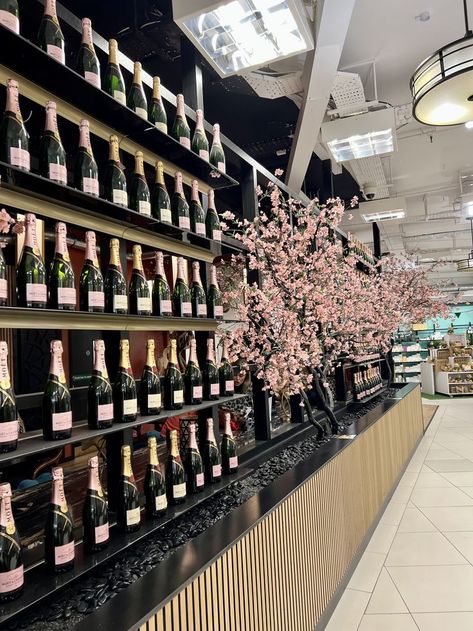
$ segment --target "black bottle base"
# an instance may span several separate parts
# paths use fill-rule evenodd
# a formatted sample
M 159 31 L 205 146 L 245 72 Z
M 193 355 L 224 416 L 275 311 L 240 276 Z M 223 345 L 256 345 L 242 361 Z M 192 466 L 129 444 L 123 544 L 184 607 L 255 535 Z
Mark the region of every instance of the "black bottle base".
M 237 473 L 238 471 L 238 467 L 234 468 L 224 468 L 222 465 L 222 470 L 223 474 L 227 475 Z
M 141 523 L 140 523 L 130 526 L 119 526 L 119 530 L 123 533 L 128 534 L 136 532 L 140 529 L 141 525 Z
M 62 431 L 57 431 L 49 433 L 44 432 L 43 435 L 44 440 L 49 441 L 61 440 L 70 438 L 72 434 L 72 429 L 68 430 Z
M 65 573 L 71 570 L 74 566 L 74 561 L 59 565 L 48 565 L 49 570 L 53 573 L 56 574 L 60 574 Z
M 173 498 L 168 496 L 168 500 L 169 504 L 174 505 L 179 505 L 185 503 L 186 499 L 186 497 L 182 498 L 177 498 L 179 499 Z
M 143 416 L 153 416 L 158 415 L 162 412 L 161 408 L 156 408 L 150 409 L 144 408 L 140 408 L 140 415 Z
M 27 302 L 25 303 L 17 305 L 21 307 L 32 308 L 44 309 L 48 308 L 46 302 Z
M 131 423 L 136 422 L 137 415 L 128 415 L 121 418 L 115 418 L 115 422 L 118 423 Z
M 156 519 L 162 517 L 167 513 L 166 509 L 159 511 L 147 511 L 146 513 L 146 517 L 150 519 Z
M 108 546 L 109 542 L 109 540 L 103 542 L 99 544 L 92 543 L 88 542 L 84 539 L 84 547 L 86 552 L 91 554 L 94 553 L 98 552 L 104 549 Z
M 9 602 L 15 600 L 22 595 L 23 591 L 23 584 L 21 587 L 17 589 L 7 593 L 4 593 L 0 594 L 0 602 Z
M 190 495 L 196 495 L 201 493 L 204 491 L 205 485 L 203 485 L 200 487 L 191 488 L 187 487 L 187 494 Z
M 99 422 L 95 423 L 90 423 L 88 424 L 88 428 L 92 430 L 98 430 L 110 428 L 113 424 L 113 419 L 112 419 L 108 421 Z
M 18 441 L 16 440 L 14 441 L 7 442 L 3 443 L 0 443 L 0 453 L 6 453 L 11 452 L 16 450 L 18 445 Z

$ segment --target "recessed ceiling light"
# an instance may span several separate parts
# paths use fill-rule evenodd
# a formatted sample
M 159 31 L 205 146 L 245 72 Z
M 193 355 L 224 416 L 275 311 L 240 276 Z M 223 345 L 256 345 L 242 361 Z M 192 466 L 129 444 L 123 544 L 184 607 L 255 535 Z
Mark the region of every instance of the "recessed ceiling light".
M 397 210 L 382 212 L 367 214 L 362 214 L 363 219 L 368 223 L 371 223 L 380 221 L 395 220 L 399 220 L 405 218 L 405 211 L 400 209 L 401 210 Z
M 473 129 L 473 120 L 472 120 L 465 122 L 465 127 L 468 129 Z

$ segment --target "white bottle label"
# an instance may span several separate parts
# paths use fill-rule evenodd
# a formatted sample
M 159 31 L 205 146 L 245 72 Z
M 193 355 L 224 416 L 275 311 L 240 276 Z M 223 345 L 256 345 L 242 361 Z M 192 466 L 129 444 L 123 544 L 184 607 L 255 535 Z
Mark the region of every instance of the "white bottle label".
M 100 89 L 101 85 L 100 76 L 96 73 L 88 71 L 85 71 L 85 77 L 86 81 L 87 81 L 96 87 Z
M 112 420 L 113 418 L 113 404 L 111 403 L 109 404 L 99 404 L 98 406 L 98 410 L 97 415 L 98 421 L 103 421 Z
M 164 208 L 160 208 L 160 213 L 161 221 L 164 222 L 168 223 L 172 223 L 172 214 L 170 209 Z
M 49 163 L 49 179 L 60 182 L 67 185 L 67 171 L 66 166 L 54 163 Z
M 105 301 L 104 296 L 104 292 L 98 291 L 89 291 L 88 294 L 88 302 L 90 307 L 100 307 L 104 308 Z
M 210 385 L 210 394 L 213 395 L 218 395 L 220 390 L 219 389 L 219 384 L 217 383 L 213 383 L 211 384 Z
M 24 581 L 24 566 L 22 565 L 15 569 L 0 573 L 0 593 L 2 594 L 14 591 L 18 589 L 23 585 Z
M 208 162 L 209 160 L 209 152 L 208 150 L 200 149 L 199 152 L 199 156 L 203 159 Z
M 206 229 L 205 224 L 201 222 L 197 222 L 195 225 L 196 230 L 196 234 L 202 235 L 205 236 L 206 234 Z
M 129 415 L 138 413 L 137 412 L 137 400 L 136 398 L 134 399 L 124 399 L 123 404 L 123 411 L 124 415 Z
M 183 229 L 190 230 L 190 221 L 189 217 L 181 216 L 179 218 L 179 228 Z
M 191 146 L 190 138 L 184 137 L 180 137 L 179 140 L 180 144 L 186 148 L 190 150 Z
M 28 302 L 47 302 L 47 286 L 44 284 L 26 283 L 26 298 Z
M 177 485 L 173 485 L 173 497 L 176 498 L 181 498 L 186 496 L 186 483 L 182 483 Z
M 238 457 L 236 456 L 234 456 L 229 458 L 229 468 L 232 469 L 237 468 L 238 466 Z
M 8 11 L 4 10 L 0 10 L 0 24 L 4 26 L 14 32 L 19 34 L 19 21 L 17 17 Z
M 226 380 L 225 383 L 225 390 L 228 392 L 233 392 L 234 390 L 234 380 Z
M 196 474 L 196 486 L 199 487 L 204 486 L 204 474 L 202 473 L 198 473 L 200 474 Z
M 51 44 L 47 44 L 47 54 L 55 59 L 59 62 L 65 65 L 65 54 L 64 50 L 60 47 Z
M 95 196 L 99 196 L 99 183 L 97 179 L 88 177 L 84 177 L 83 180 L 83 192 L 91 194 Z
M 128 206 L 128 197 L 127 192 L 120 189 L 113 189 L 112 196 L 113 203 L 124 206 Z
M 52 414 L 52 431 L 62 431 L 67 430 L 72 428 L 72 411 L 67 411 L 69 412 L 55 413 Z
M 157 394 L 148 394 L 148 408 L 151 409 L 157 409 L 161 408 L 161 394 L 159 393 Z
M 147 297 L 138 297 L 137 302 L 137 307 L 139 312 L 151 312 L 152 306 L 151 302 L 151 298 Z
M 0 444 L 3 443 L 12 442 L 18 439 L 19 431 L 19 420 L 11 421 L 0 423 Z
M 127 311 L 128 309 L 128 297 L 125 295 L 114 295 L 113 298 L 113 310 L 123 310 Z
M 223 315 L 223 306 L 221 305 L 216 305 L 214 308 L 215 317 L 222 317 Z
M 7 280 L 5 279 L 0 279 L 0 299 L 7 299 L 8 295 L 8 287 Z
M 192 306 L 191 302 L 183 302 L 182 305 L 182 313 L 185 315 L 191 315 L 192 313 Z
M 203 387 L 201 386 L 193 386 L 193 398 L 196 399 L 202 399 L 203 393 Z
M 28 171 L 30 170 L 30 155 L 27 150 L 16 147 L 10 147 L 10 163 L 12 166 L 16 166 L 24 169 Z
M 107 523 L 100 526 L 96 526 L 95 529 L 95 544 L 99 544 L 109 539 L 109 526 L 108 521 Z
M 147 216 L 151 216 L 151 206 L 150 202 L 146 201 L 139 201 L 139 213 L 144 215 Z
M 173 394 L 173 403 L 176 404 L 182 404 L 183 402 L 183 390 L 175 390 Z
M 126 96 L 124 92 L 118 90 L 114 90 L 113 94 L 113 98 L 117 101 L 123 105 L 126 105 Z
M 221 475 L 221 464 L 217 464 L 212 466 L 212 473 L 213 477 L 220 477 Z
M 165 134 L 167 134 L 167 124 L 162 122 L 156 122 L 155 125 L 157 129 L 158 129 Z
M 74 542 L 72 541 L 68 543 L 61 546 L 57 546 L 54 548 L 55 564 L 60 565 L 70 562 L 74 559 Z
M 226 167 L 225 162 L 221 162 L 219 161 L 217 166 L 218 170 L 222 171 L 224 174 L 226 171 Z
M 221 241 L 221 230 L 218 230 L 214 229 L 213 232 L 213 239 L 216 241 Z
M 138 506 L 137 508 L 128 510 L 126 512 L 126 522 L 127 526 L 135 525 L 139 523 L 140 521 L 140 509 Z
M 171 300 L 162 300 L 161 303 L 161 310 L 162 314 L 167 314 L 172 315 L 172 305 Z
M 166 494 L 162 494 L 155 497 L 155 507 L 157 511 L 163 511 L 167 509 L 167 498 Z
M 58 305 L 71 305 L 76 306 L 76 292 L 75 288 L 58 288 Z
M 137 107 L 136 106 L 134 110 L 136 114 L 142 118 L 142 119 L 147 120 L 147 110 L 143 108 Z
M 197 315 L 199 316 L 206 317 L 207 315 L 207 305 L 205 304 L 198 304 L 197 307 Z

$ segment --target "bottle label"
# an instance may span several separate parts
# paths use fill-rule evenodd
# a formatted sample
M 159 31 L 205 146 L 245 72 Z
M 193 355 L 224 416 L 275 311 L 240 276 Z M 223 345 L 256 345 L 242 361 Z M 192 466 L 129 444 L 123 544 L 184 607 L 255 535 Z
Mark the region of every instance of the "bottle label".
M 217 164 L 217 169 L 224 173 L 226 172 L 226 167 L 225 162 L 219 161 Z
M 186 484 L 182 483 L 177 485 L 173 485 L 173 497 L 176 498 L 182 498 L 186 496 Z
M 175 390 L 173 394 L 173 403 L 176 404 L 182 404 L 183 402 L 183 390 Z
M 182 311 L 183 315 L 191 315 L 192 313 L 192 306 L 191 302 L 183 302 L 182 305 Z
M 18 568 L 4 572 L 0 572 L 0 593 L 3 594 L 14 591 L 18 589 L 23 585 L 24 581 L 24 566 L 22 565 L 18 567 Z
M 179 139 L 180 144 L 186 148 L 190 150 L 191 146 L 190 138 L 184 137 L 181 136 Z
M 105 421 L 113 419 L 113 405 L 114 404 L 111 403 L 107 404 L 99 404 L 98 407 L 97 415 L 98 421 Z
M 57 61 L 65 65 L 65 54 L 64 50 L 60 47 L 51 44 L 47 44 L 47 54 L 52 57 Z
M 208 150 L 200 149 L 199 152 L 199 156 L 203 159 L 208 162 L 209 160 L 209 152 Z
M 55 413 L 52 414 L 52 427 L 53 431 L 60 431 L 67 430 L 72 428 L 72 411 L 67 411 L 69 412 Z
M 198 304 L 197 307 L 197 315 L 199 316 L 206 317 L 207 315 L 207 305 L 205 304 Z
M 49 179 L 53 180 L 67 184 L 67 171 L 66 166 L 54 163 L 49 163 Z
M 216 241 L 221 241 L 221 230 L 219 230 L 213 229 L 212 236 L 212 238 Z
M 139 201 L 139 213 L 144 215 L 147 216 L 151 216 L 151 206 L 150 202 L 146 201 Z
M 164 222 L 168 223 L 172 223 L 172 214 L 170 209 L 166 208 L 162 208 L 161 207 L 160 212 L 161 221 Z
M 126 415 L 136 414 L 137 412 L 137 400 L 136 398 L 134 399 L 124 399 L 123 404 L 123 413 Z
M 172 304 L 171 300 L 161 300 L 161 310 L 162 314 L 167 314 L 172 315 Z
M 140 523 L 140 508 L 138 507 L 134 509 L 130 509 L 126 511 L 126 525 L 128 526 L 135 525 L 139 523 Z
M 196 399 L 202 399 L 203 395 L 203 387 L 201 386 L 193 386 L 193 398 Z
M 44 284 L 26 283 L 26 300 L 29 302 L 42 302 L 46 303 L 47 299 L 47 286 Z
M 69 543 L 65 544 L 61 546 L 56 546 L 54 549 L 55 565 L 61 565 L 69 562 L 74 559 L 74 540 Z
M 89 291 L 88 294 L 88 303 L 90 307 L 100 307 L 104 308 L 105 301 L 104 296 L 104 292 L 98 291 Z
M 127 311 L 128 309 L 128 297 L 125 295 L 114 295 L 113 298 L 113 310 L 123 310 Z
M 108 540 L 109 538 L 109 523 L 107 522 L 108 523 L 98 526 L 95 527 L 95 544 L 99 544 Z
M 10 442 L 16 441 L 18 439 L 19 431 L 19 424 L 18 420 L 13 420 L 15 421 L 11 421 L 0 423 L 0 444 Z
M 135 107 L 134 110 L 136 114 L 142 118 L 142 119 L 147 120 L 147 110 L 143 108 L 139 107 Z
M 30 170 L 30 154 L 26 149 L 22 149 L 17 147 L 10 147 L 10 163 L 12 166 L 16 166 L 24 169 L 28 171 Z
M 232 469 L 239 467 L 238 466 L 238 456 L 234 456 L 229 458 L 229 468 Z
M 151 409 L 157 409 L 161 408 L 161 394 L 159 393 L 157 394 L 148 394 L 148 408 Z
M 155 497 L 155 507 L 157 511 L 162 511 L 167 509 L 167 498 L 166 494 L 162 494 Z
M 190 230 L 190 218 L 185 216 L 180 216 L 179 219 L 179 228 L 183 229 Z
M 196 486 L 199 487 L 204 486 L 204 474 L 202 473 L 198 473 L 200 474 L 196 474 Z
M 211 384 L 210 385 L 210 394 L 213 395 L 218 395 L 219 393 L 219 384 L 213 383 Z
M 99 196 L 99 183 L 97 179 L 88 177 L 84 177 L 83 180 L 83 192 L 91 194 L 95 196 Z
M 137 307 L 139 312 L 151 312 L 152 306 L 151 302 L 151 298 L 147 297 L 138 297 L 137 302 Z
M 0 12 L 0 24 L 4 26 L 14 32 L 19 34 L 19 18 L 8 11 L 2 9 Z
M 5 279 L 0 279 L 0 298 L 3 299 L 7 299 L 8 295 L 8 289 L 7 280 Z
M 128 206 L 128 196 L 126 191 L 118 189 L 113 189 L 112 193 L 112 197 L 113 203 L 118 204 L 124 206 Z
M 200 222 L 196 222 L 195 227 L 196 231 L 196 235 L 197 234 L 205 236 L 206 234 L 206 232 L 205 223 Z
M 87 81 L 96 87 L 100 89 L 101 86 L 100 77 L 97 73 L 91 72 L 86 70 L 84 75 L 86 80 Z
M 212 466 L 212 473 L 213 477 L 221 477 L 221 464 L 217 464 Z
M 114 90 L 113 93 L 113 97 L 115 100 L 123 105 L 126 105 L 126 96 L 124 92 L 118 90 Z
M 214 309 L 215 317 L 222 317 L 223 315 L 223 306 L 221 305 L 215 305 Z
M 76 292 L 75 288 L 58 288 L 58 305 L 76 305 Z
M 156 122 L 155 124 L 156 128 L 160 130 L 162 133 L 167 134 L 167 124 L 162 122 Z
M 225 383 L 225 390 L 229 392 L 233 392 L 234 390 L 234 380 L 226 380 Z

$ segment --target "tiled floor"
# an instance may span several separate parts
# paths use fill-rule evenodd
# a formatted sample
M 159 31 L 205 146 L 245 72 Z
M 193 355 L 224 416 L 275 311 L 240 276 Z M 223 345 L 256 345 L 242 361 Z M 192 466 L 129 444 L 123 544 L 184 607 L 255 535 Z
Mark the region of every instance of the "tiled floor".
M 473 631 L 473 398 L 458 398 L 450 400 L 435 401 L 439 408 L 421 443 L 411 460 L 365 551 L 335 611 L 326 627 L 326 631 Z

